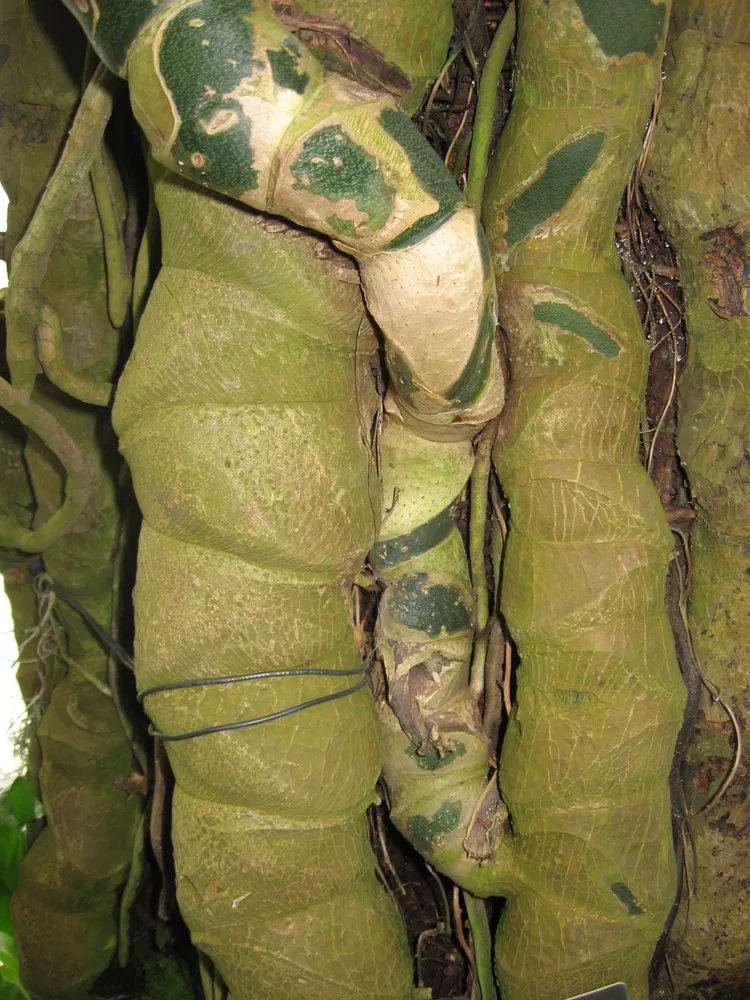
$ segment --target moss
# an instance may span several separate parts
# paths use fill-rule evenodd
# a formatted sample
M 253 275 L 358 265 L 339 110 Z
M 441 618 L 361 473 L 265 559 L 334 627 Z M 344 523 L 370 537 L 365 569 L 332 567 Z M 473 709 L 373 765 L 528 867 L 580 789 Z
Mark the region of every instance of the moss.
M 289 169 L 296 180 L 294 188 L 315 195 L 320 195 L 334 202 L 353 201 L 359 211 L 367 214 L 369 227 L 374 230 L 381 229 L 393 209 L 395 190 L 386 183 L 374 157 L 352 140 L 340 125 L 330 125 L 317 130 L 304 142 L 302 150 Z
M 595 131 L 574 140 L 550 156 L 543 173 L 507 207 L 508 226 L 505 238 L 509 246 L 521 240 L 536 226 L 563 208 L 576 188 L 594 164 L 603 146 L 605 133 L 601 131 Z
M 411 837 L 417 849 L 426 854 L 433 854 L 435 842 L 441 835 L 452 831 L 457 827 L 461 813 L 461 804 L 446 801 L 440 806 L 431 819 L 422 815 L 416 815 L 409 818 L 408 826 Z
M 587 27 L 596 37 L 600 47 L 605 55 L 622 57 L 638 52 L 653 55 L 660 40 L 664 26 L 666 11 L 665 3 L 654 3 L 650 0 L 576 0 Z
M 430 584 L 427 572 L 404 577 L 393 589 L 389 607 L 390 614 L 395 621 L 408 628 L 424 632 L 432 638 L 437 637 L 444 628 L 449 634 L 461 631 L 471 626 L 471 613 L 458 591 L 453 587 L 437 584 Z
M 245 0 L 228 0 L 217 9 L 207 5 L 191 6 L 183 10 L 167 25 L 159 52 L 159 67 L 180 116 L 181 124 L 171 152 L 183 173 L 197 181 L 231 194 L 239 195 L 258 186 L 258 171 L 252 166 L 251 123 L 245 115 L 239 101 L 224 96 L 238 87 L 242 79 L 251 76 L 253 69 L 253 28 L 247 18 L 249 6 Z M 218 126 L 221 118 L 230 124 Z
M 592 323 L 585 315 L 565 304 L 554 302 L 542 302 L 534 306 L 534 318 L 541 323 L 550 323 L 557 326 L 582 338 L 598 353 L 609 359 L 614 359 L 619 355 L 620 349 L 618 344 L 603 330 Z
M 303 94 L 309 80 L 309 74 L 298 72 L 299 56 L 299 46 L 291 39 L 279 50 L 266 50 L 266 54 L 270 64 L 274 81 L 278 86 L 292 90 L 299 94 Z

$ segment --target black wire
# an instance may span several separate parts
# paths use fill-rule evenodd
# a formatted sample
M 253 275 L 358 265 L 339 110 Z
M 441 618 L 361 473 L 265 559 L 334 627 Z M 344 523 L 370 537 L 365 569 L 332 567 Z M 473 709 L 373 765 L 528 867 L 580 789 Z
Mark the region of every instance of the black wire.
M 363 673 L 362 666 L 349 670 L 340 670 L 309 668 L 294 668 L 232 676 L 181 681 L 154 686 L 143 690 L 137 696 L 137 701 L 142 702 L 145 697 L 158 692 L 247 681 L 272 678 L 313 675 L 320 676 L 349 676 Z
M 90 612 L 74 598 L 68 594 L 50 578 L 41 581 L 40 586 L 42 590 L 51 589 L 59 599 L 78 614 L 96 636 L 121 664 L 131 671 L 135 671 L 134 662 L 127 652 L 108 631 L 92 616 Z
M 368 680 L 365 667 L 349 670 L 336 670 L 319 668 L 295 668 L 226 677 L 187 680 L 153 686 L 138 693 L 137 700 L 142 703 L 145 697 L 160 692 L 187 689 L 214 685 L 274 678 L 301 676 L 349 676 L 363 674 L 362 680 L 357 684 L 344 690 L 316 698 L 284 710 L 254 719 L 204 728 L 180 734 L 162 734 L 149 725 L 148 734 L 164 741 L 180 741 L 214 733 L 252 727 L 288 716 L 312 707 L 337 700 L 354 693 L 364 687 Z M 135 671 L 134 662 L 128 653 L 104 627 L 100 625 L 87 609 L 49 578 L 40 581 L 41 589 L 51 589 L 59 599 L 78 614 L 103 644 L 121 664 L 131 671 Z M 29 566 L 33 576 L 45 572 L 40 564 L 39 568 Z
M 363 688 L 368 682 L 368 676 L 364 676 L 358 684 L 339 692 L 320 697 L 280 711 L 254 719 L 233 723 L 204 728 L 179 734 L 165 734 L 155 730 L 153 726 L 149 726 L 149 734 L 165 742 L 170 741 L 181 741 L 209 734 L 252 727 L 288 716 L 309 708 L 345 697 Z

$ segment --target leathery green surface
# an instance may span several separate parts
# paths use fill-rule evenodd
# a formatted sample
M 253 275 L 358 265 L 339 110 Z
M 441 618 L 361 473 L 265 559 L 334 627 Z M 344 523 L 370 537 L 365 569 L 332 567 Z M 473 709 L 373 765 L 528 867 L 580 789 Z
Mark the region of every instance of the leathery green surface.
M 313 237 L 158 172 L 155 193 L 163 230 L 164 259 L 118 391 L 114 418 L 144 516 L 136 591 L 137 679 L 140 688 L 164 682 L 306 666 L 356 670 L 361 658 L 352 636 L 349 586 L 374 535 L 371 458 L 368 445 L 373 403 L 368 358 L 374 348 L 353 266 Z M 179 904 L 196 945 L 212 957 L 234 1000 L 405 999 L 411 995 L 411 965 L 399 915 L 377 880 L 363 816 L 380 770 L 380 741 L 372 698 L 367 690 L 255 729 L 211 735 L 166 745 L 175 775 L 174 838 Z M 297 677 L 155 694 L 145 704 L 157 727 L 168 734 L 258 716 L 352 685 L 353 678 Z
M 132 771 L 130 748 L 111 700 L 74 669 L 60 665 L 61 681 L 49 676 L 36 709 L 46 707 L 35 737 L 30 765 L 38 781 L 47 823 L 21 864 L 20 879 L 11 907 L 24 985 L 34 997 L 65 1000 L 89 996 L 89 987 L 111 960 L 116 942 L 119 891 L 127 872 L 141 800 L 115 788 L 113 782 Z M 78 96 L 78 68 L 71 76 L 70 65 L 82 66 L 83 48 L 76 25 L 65 12 L 26 0 L 18 0 L 3 6 L 2 41 L 10 51 L 0 73 L 5 99 L 13 103 L 1 126 L 3 182 L 11 198 L 8 245 L 13 247 L 25 229 L 61 148 Z M 35 397 L 73 435 L 99 470 L 97 496 L 76 529 L 45 553 L 45 566 L 62 588 L 87 607 L 102 625 L 110 627 L 113 549 L 119 524 L 112 479 L 104 469 L 103 452 L 114 452 L 111 430 L 106 441 L 108 413 L 65 398 L 41 379 Z M 54 250 L 42 291 L 61 316 L 70 367 L 102 380 L 110 376 L 117 357 L 118 332 L 109 325 L 102 233 L 90 185 L 86 180 Z M 26 445 L 25 455 L 39 521 L 46 519 L 61 502 L 62 483 L 59 464 L 33 436 Z M 100 684 L 106 684 L 107 656 L 75 613 L 63 611 L 61 615 L 67 634 L 67 654 Z M 40 694 L 36 672 L 24 669 L 24 695 L 30 699 Z M 55 28 L 58 48 L 49 33 L 51 17 Z
M 589 29 L 591 5 L 568 0 L 529 0 L 521 5 L 515 101 L 491 167 L 484 209 L 498 280 L 500 320 L 509 339 L 512 382 L 494 458 L 511 510 L 510 535 L 505 557 L 502 609 L 521 656 L 516 701 L 501 752 L 500 787 L 512 820 L 511 865 L 515 877 L 498 931 L 495 962 L 504 1000 L 553 1000 L 620 980 L 627 982 L 632 1000 L 646 1000 L 648 965 L 674 895 L 676 881 L 667 779 L 685 698 L 664 610 L 664 581 L 672 539 L 655 493 L 636 455 L 647 360 L 647 344 L 614 251 L 613 229 L 621 194 L 640 146 L 658 75 L 667 6 L 631 0 L 618 4 L 620 16 L 658 22 L 658 37 L 625 53 L 609 54 L 605 37 Z M 545 163 L 577 172 L 563 206 L 549 198 L 549 212 L 536 211 L 525 233 L 512 227 L 519 201 L 544 177 Z M 579 158 L 561 158 L 559 152 L 596 134 L 604 139 L 583 175 Z M 598 344 L 581 332 L 600 331 Z
M 750 639 L 750 394 L 750 298 L 746 282 L 750 212 L 750 11 L 744 2 L 678 0 L 669 51 L 668 71 L 654 143 L 644 179 L 648 195 L 677 252 L 688 333 L 688 364 L 678 391 L 678 448 L 699 518 L 692 534 L 693 585 L 689 613 L 696 647 L 704 672 L 735 711 L 747 744 L 750 684 L 746 653 Z M 750 919 L 750 890 L 747 885 L 750 848 L 748 774 L 745 762 L 728 792 L 714 808 L 690 821 L 697 854 L 697 891 L 682 903 L 669 958 L 679 992 L 695 984 L 732 990 L 744 993 L 750 979 L 746 928 Z M 725 713 L 703 691 L 696 731 L 686 759 L 685 786 L 688 809 L 695 814 L 710 799 L 731 767 L 737 742 Z

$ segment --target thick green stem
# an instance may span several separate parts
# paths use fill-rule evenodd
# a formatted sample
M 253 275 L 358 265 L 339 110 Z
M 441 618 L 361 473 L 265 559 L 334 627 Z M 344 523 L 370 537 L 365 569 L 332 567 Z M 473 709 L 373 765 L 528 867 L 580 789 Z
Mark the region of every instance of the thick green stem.
M 467 183 L 465 193 L 469 203 L 479 217 L 481 213 L 482 203 L 486 175 L 495 121 L 498 91 L 500 87 L 502 70 L 515 34 L 516 26 L 515 3 L 511 3 L 505 13 L 493 37 L 479 84 Z
M 689 341 L 688 366 L 680 384 L 677 442 L 698 518 L 691 537 L 692 579 L 689 613 L 694 648 L 708 684 L 702 695 L 696 729 L 685 759 L 685 793 L 697 867 L 695 872 L 688 852 L 688 881 L 673 931 L 669 962 L 678 990 L 700 983 L 700 989 L 743 991 L 747 983 L 747 927 L 750 917 L 750 893 L 741 888 L 750 863 L 750 831 L 746 819 L 750 802 L 747 763 L 737 764 L 740 737 L 747 743 L 747 719 L 750 714 L 750 671 L 746 662 L 750 631 L 750 480 L 747 455 L 750 447 L 750 296 L 747 289 L 748 229 L 750 222 L 750 28 L 747 4 L 738 0 L 676 0 L 668 70 L 653 144 L 644 175 L 644 187 L 677 253 Z M 729 712 L 710 694 L 718 689 Z
M 465 891 L 463 898 L 472 934 L 476 964 L 476 972 L 480 990 L 481 1000 L 497 1000 L 492 963 L 492 941 L 485 902 Z
M 685 697 L 664 609 L 664 583 L 672 539 L 656 495 L 638 460 L 638 432 L 648 357 L 640 323 L 614 251 L 613 233 L 620 197 L 639 149 L 657 81 L 668 10 L 664 3 L 627 2 L 592 4 L 577 0 L 526 0 L 520 11 L 515 100 L 490 171 L 484 211 L 497 272 L 501 322 L 509 341 L 513 379 L 494 457 L 512 517 L 503 573 L 501 608 L 520 655 L 516 699 L 500 758 L 500 788 L 511 815 L 514 847 L 524 885 L 509 898 L 500 923 L 495 955 L 504 1000 L 552 1000 L 623 979 L 636 1000 L 646 1000 L 650 959 L 674 896 L 676 876 L 671 837 L 668 775 Z

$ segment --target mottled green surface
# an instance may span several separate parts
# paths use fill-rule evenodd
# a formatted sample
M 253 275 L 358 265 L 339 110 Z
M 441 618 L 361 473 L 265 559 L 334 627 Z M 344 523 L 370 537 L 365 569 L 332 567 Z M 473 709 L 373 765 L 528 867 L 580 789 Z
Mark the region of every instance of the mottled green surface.
M 437 810 L 432 817 L 423 816 L 418 814 L 410 817 L 408 821 L 409 832 L 417 849 L 428 858 L 433 856 L 437 842 L 442 835 L 449 833 L 455 829 L 459 823 L 461 812 L 461 805 L 445 801 Z
M 295 188 L 325 197 L 332 202 L 353 201 L 359 211 L 368 215 L 367 225 L 374 230 L 380 230 L 394 207 L 394 189 L 386 183 L 375 158 L 359 145 L 338 125 L 329 125 L 313 133 L 304 143 L 301 152 L 289 168 L 296 180 Z
M 95 50 L 102 60 L 113 72 L 118 73 L 122 70 L 126 59 L 128 48 L 144 24 L 148 22 L 169 0 L 129 0 L 125 3 L 120 0 L 63 0 L 70 11 L 78 20 L 85 31 L 93 35 Z M 251 0 L 243 0 L 249 6 Z
M 380 113 L 380 122 L 386 132 L 396 140 L 406 153 L 415 175 L 426 192 L 438 201 L 439 207 L 435 213 L 426 216 L 400 234 L 390 245 L 390 249 L 398 249 L 419 241 L 432 229 L 439 225 L 455 206 L 460 198 L 458 190 L 440 158 L 431 146 L 423 140 L 408 117 L 398 110 L 386 108 Z
M 455 505 L 451 504 L 434 517 L 416 527 L 413 531 L 378 543 L 370 550 L 370 558 L 376 569 L 383 569 L 406 561 L 416 555 L 422 554 L 447 538 L 454 525 Z
M 290 38 L 280 50 L 266 50 L 266 55 L 272 70 L 272 75 L 275 83 L 282 87 L 293 90 L 299 94 L 304 93 L 306 86 L 309 81 L 309 74 L 299 71 L 299 46 L 294 39 Z
M 229 0 L 221 4 L 204 3 L 186 7 L 170 20 L 165 30 L 159 53 L 159 67 L 182 121 L 171 152 L 187 177 L 233 194 L 240 194 L 258 186 L 257 171 L 253 166 L 252 127 L 237 98 L 228 97 L 253 70 L 254 36 L 253 25 L 247 16 L 253 9 L 248 0 Z M 232 126 L 209 132 L 204 123 L 220 114 L 235 117 Z
M 747 745 L 747 720 L 750 709 L 750 673 L 747 660 L 750 628 L 750 330 L 747 262 L 750 200 L 750 10 L 745 2 L 677 0 L 666 83 L 652 151 L 644 179 L 648 195 L 678 255 L 688 336 L 688 364 L 679 386 L 677 444 L 699 520 L 692 532 L 692 591 L 689 611 L 696 649 L 704 671 L 736 713 Z M 750 962 L 746 929 L 750 920 L 750 837 L 747 763 L 743 763 L 730 790 L 715 808 L 691 821 L 697 857 L 697 892 L 679 913 L 669 961 L 678 987 L 689 996 L 745 996 L 750 985 Z M 735 738 L 725 713 L 703 691 L 696 731 L 688 751 L 684 774 L 687 804 L 696 813 L 717 790 L 735 755 Z
M 412 576 L 404 576 L 393 589 L 389 610 L 394 620 L 405 627 L 425 632 L 431 638 L 437 637 L 443 628 L 449 633 L 465 629 L 471 624 L 471 613 L 458 590 L 442 584 L 431 584 L 427 573 L 419 573 Z
M 504 1000 L 556 1000 L 617 981 L 627 982 L 632 1000 L 647 1000 L 650 959 L 673 899 L 676 884 L 667 778 L 685 697 L 664 609 L 664 582 L 672 540 L 655 492 L 638 460 L 638 436 L 648 357 L 639 319 L 614 251 L 613 231 L 620 199 L 641 143 L 659 73 L 660 45 L 652 58 L 641 52 L 606 59 L 574 0 L 529 0 L 520 6 L 515 102 L 490 170 L 484 212 L 497 273 L 500 321 L 508 337 L 513 380 L 493 458 L 510 505 L 510 532 L 504 560 L 501 608 L 520 655 L 516 700 L 501 749 L 499 780 L 512 825 L 509 868 L 516 878 L 498 928 L 495 962 Z M 549 212 L 527 213 L 524 225 L 511 226 L 515 205 L 546 176 L 539 167 L 583 139 L 589 137 L 589 153 L 554 190 Z M 558 304 L 557 319 L 577 313 L 609 331 L 620 352 L 599 353 L 584 337 L 550 321 L 549 302 Z

